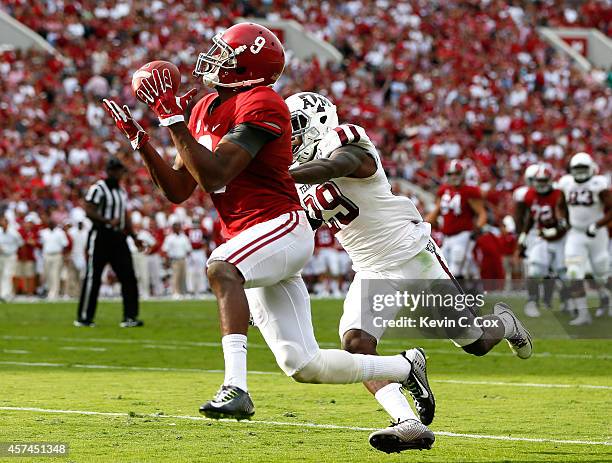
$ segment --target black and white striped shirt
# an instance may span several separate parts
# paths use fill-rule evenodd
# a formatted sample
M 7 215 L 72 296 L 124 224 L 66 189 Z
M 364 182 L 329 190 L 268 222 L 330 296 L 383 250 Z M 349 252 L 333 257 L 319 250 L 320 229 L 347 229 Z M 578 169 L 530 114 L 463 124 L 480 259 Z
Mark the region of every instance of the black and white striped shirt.
M 85 198 L 86 201 L 95 205 L 99 214 L 107 220 L 119 219 L 119 223 L 118 230 L 123 231 L 126 227 L 127 193 L 120 187 L 109 187 L 105 179 L 101 179 L 91 186 L 88 191 Z M 105 228 L 111 228 L 109 224 L 105 224 Z

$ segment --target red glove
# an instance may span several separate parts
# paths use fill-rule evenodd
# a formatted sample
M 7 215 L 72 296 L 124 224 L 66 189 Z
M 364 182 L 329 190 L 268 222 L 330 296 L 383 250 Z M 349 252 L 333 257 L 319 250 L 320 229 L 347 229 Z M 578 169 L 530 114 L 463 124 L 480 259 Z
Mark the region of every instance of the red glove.
M 139 123 L 135 120 L 133 118 L 128 107 L 124 104 L 123 109 L 115 102 L 113 100 L 103 99 L 103 105 L 106 110 L 113 118 L 117 127 L 119 128 L 129 140 L 134 150 L 140 149 L 143 144 L 147 142 L 150 138 Z
M 171 75 L 168 68 L 162 70 L 161 75 L 158 69 L 154 69 L 151 77 L 142 80 L 140 88 L 137 91 L 137 96 L 149 106 L 155 113 L 158 116 L 161 126 L 168 126 L 176 123 L 186 121 L 183 114 L 189 102 L 197 93 L 197 89 L 192 89 L 183 96 L 177 97 L 174 95 Z

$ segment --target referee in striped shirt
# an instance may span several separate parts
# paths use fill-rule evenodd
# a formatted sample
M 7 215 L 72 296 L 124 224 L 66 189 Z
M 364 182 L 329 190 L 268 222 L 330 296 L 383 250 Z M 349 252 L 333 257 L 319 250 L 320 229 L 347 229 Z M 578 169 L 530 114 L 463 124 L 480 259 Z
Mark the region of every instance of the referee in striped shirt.
M 127 195 L 120 185 L 120 180 L 127 171 L 119 159 L 113 157 L 109 159 L 106 165 L 106 178 L 99 180 L 89 188 L 86 197 L 86 214 L 94 222 L 87 241 L 87 265 L 74 326 L 94 326 L 94 319 L 103 270 L 106 264 L 110 264 L 122 286 L 123 310 L 124 317 L 120 327 L 133 327 L 142 326 L 143 322 L 138 319 L 139 304 L 137 284 L 131 254 L 127 244 L 127 236 L 133 236 L 138 247 L 140 242 L 135 238 L 127 210 Z

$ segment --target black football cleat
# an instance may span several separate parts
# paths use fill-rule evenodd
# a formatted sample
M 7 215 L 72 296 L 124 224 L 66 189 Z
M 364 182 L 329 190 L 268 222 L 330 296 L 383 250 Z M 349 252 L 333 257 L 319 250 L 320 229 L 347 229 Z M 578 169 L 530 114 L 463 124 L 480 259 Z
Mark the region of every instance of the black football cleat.
M 140 327 L 144 326 L 144 322 L 141 320 L 130 318 L 126 318 L 118 325 L 122 328 L 127 328 Z
M 434 395 L 429 385 L 427 376 L 425 352 L 420 348 L 408 350 L 401 353 L 407 361 L 411 363 L 412 368 L 406 381 L 401 384 L 410 392 L 413 399 L 422 424 L 427 426 L 432 423 L 435 413 L 435 400 Z
M 255 414 L 254 405 L 249 393 L 235 386 L 223 385 L 218 391 L 213 399 L 203 404 L 199 409 L 200 413 L 211 419 L 220 419 L 227 418 L 239 420 L 249 419 Z
M 388 427 L 372 433 L 369 437 L 370 444 L 376 449 L 386 453 L 398 453 L 405 450 L 430 450 L 435 440 L 434 433 L 419 421 L 412 419 L 402 421 L 394 422 Z

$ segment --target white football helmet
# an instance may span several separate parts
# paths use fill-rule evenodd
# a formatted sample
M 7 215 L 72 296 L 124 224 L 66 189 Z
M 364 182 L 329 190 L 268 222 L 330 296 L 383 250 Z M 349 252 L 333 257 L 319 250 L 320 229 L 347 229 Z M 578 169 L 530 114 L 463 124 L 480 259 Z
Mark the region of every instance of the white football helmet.
M 530 187 L 534 187 L 533 183 L 536 175 L 538 171 L 538 164 L 531 164 L 525 169 L 524 176 L 524 180 L 526 185 Z
M 574 178 L 576 182 L 582 183 L 590 179 L 597 171 L 597 166 L 590 155 L 584 152 L 580 152 L 574 155 L 573 155 L 570 161 L 570 173 Z
M 533 186 L 539 194 L 548 194 L 553 188 L 553 174 L 552 169 L 549 165 L 545 163 L 537 164 L 537 169 L 533 181 Z
M 301 164 L 309 161 L 314 157 L 318 143 L 328 132 L 339 125 L 338 118 L 335 105 L 325 96 L 311 92 L 302 92 L 290 96 L 285 101 L 289 109 L 291 114 L 293 150 L 293 161 Z

